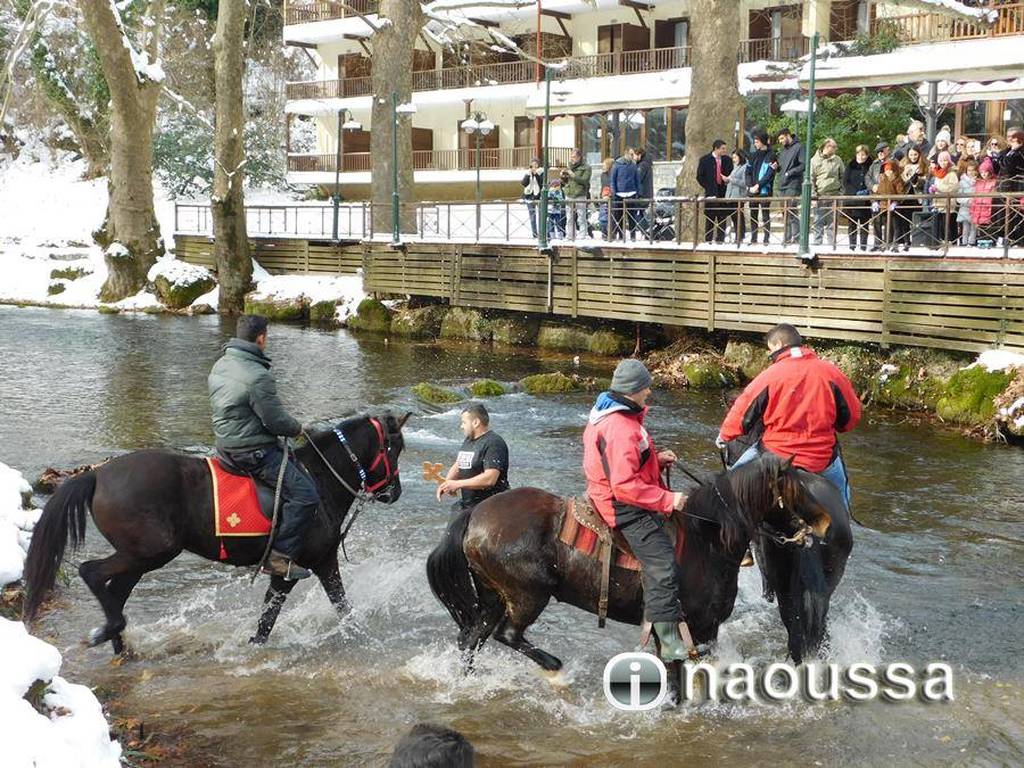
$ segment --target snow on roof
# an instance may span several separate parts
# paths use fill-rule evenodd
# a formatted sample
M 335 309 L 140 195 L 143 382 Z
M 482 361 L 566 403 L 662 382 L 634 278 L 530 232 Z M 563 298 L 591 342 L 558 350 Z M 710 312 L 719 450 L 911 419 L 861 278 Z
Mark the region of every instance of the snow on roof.
M 989 101 L 1019 99 L 1024 98 L 1024 78 L 1017 78 L 1009 80 L 999 80 L 985 83 L 977 82 L 962 83 L 945 80 L 939 82 L 938 91 L 939 98 L 942 103 L 950 104 L 980 100 Z M 917 92 L 922 103 L 926 103 L 928 92 L 928 83 L 922 83 L 918 88 Z
M 831 57 L 817 62 L 816 78 L 818 90 L 849 88 L 880 87 L 946 80 L 956 82 L 987 81 L 1016 78 L 1024 68 L 1024 48 L 1019 37 L 1010 36 L 906 46 L 890 53 L 863 56 Z M 800 70 L 799 79 L 800 87 L 806 87 L 809 80 L 810 65 L 806 62 Z
M 935 10 L 947 12 L 951 15 L 966 17 L 973 20 L 992 22 L 998 18 L 998 11 L 991 9 L 982 8 L 970 6 L 958 0 L 903 0 L 904 4 L 922 7 L 927 10 Z

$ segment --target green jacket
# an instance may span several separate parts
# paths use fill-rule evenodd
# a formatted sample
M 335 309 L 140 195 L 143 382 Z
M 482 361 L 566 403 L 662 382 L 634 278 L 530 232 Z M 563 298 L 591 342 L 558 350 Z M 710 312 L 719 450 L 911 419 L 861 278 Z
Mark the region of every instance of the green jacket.
M 842 180 L 845 167 L 840 157 L 835 153 L 828 157 L 824 156 L 820 150 L 813 157 L 811 163 L 811 174 L 812 190 L 815 196 L 842 195 L 843 189 Z
M 564 188 L 566 198 L 571 199 L 587 199 L 590 195 L 590 188 L 592 169 L 583 159 L 577 164 L 569 166 L 570 177 Z
M 223 354 L 214 365 L 208 377 L 208 386 L 216 444 L 219 449 L 234 450 L 251 450 L 275 444 L 278 436 L 293 437 L 301 433 L 301 424 L 288 413 L 277 395 L 275 379 L 270 371 L 271 361 L 256 344 L 235 338 L 225 345 Z

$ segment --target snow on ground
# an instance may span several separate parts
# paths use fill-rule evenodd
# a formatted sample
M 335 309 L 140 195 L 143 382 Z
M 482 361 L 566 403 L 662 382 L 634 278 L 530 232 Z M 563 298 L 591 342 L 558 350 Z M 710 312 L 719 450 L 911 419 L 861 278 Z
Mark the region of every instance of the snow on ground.
M 0 618 L 0 655 L 5 661 L 0 667 L 0 721 L 4 725 L 3 764 L 10 768 L 120 768 L 121 745 L 109 737 L 109 727 L 99 702 L 87 687 L 70 683 L 57 675 L 63 659 L 56 648 L 29 634 L 22 623 Z M 38 709 L 24 697 L 37 680 L 48 683 Z
M 1004 371 L 1012 367 L 1019 368 L 1024 370 L 1024 354 L 1018 353 L 1003 349 L 989 349 L 980 353 L 978 359 L 971 367 L 978 366 L 983 366 L 988 372 Z
M 159 259 L 150 269 L 146 278 L 151 282 L 160 277 L 166 278 L 172 286 L 186 287 L 207 279 L 212 279 L 212 275 L 206 268 L 181 261 L 170 256 L 166 256 Z
M 295 300 L 304 297 L 312 304 L 325 301 L 337 301 L 336 320 L 340 323 L 346 322 L 356 311 L 359 304 L 367 295 L 363 290 L 362 273 L 335 277 L 296 275 L 282 275 L 272 276 L 264 272 L 262 276 L 253 275 L 258 285 L 254 298 L 262 300 Z M 197 302 L 203 301 L 203 296 Z
M 109 738 L 109 727 L 98 701 L 88 688 L 70 683 L 57 675 L 61 665 L 61 656 L 56 648 L 30 635 L 22 623 L 0 618 L 0 721 L 4 735 L 0 752 L 2 765 L 9 768 L 115 768 L 120 765 L 121 746 Z M 0 462 L 0 588 L 21 579 L 25 556 L 33 529 L 42 510 L 23 508 L 23 495 L 31 490 L 21 473 Z M 24 697 L 37 680 L 47 683 L 37 708 Z

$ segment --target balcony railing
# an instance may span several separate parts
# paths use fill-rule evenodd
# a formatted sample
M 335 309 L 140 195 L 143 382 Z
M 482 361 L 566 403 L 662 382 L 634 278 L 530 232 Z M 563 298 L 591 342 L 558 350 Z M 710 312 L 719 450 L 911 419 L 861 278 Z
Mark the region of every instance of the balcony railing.
M 413 170 L 455 171 L 472 171 L 476 169 L 476 148 L 464 148 L 453 150 L 413 150 Z M 534 147 L 480 148 L 480 168 L 485 169 L 519 170 L 527 168 L 536 151 Z M 335 172 L 337 160 L 336 153 L 326 154 L 289 154 L 287 160 L 288 172 Z M 371 168 L 371 154 L 367 152 L 343 153 L 342 172 L 369 172 Z M 564 147 L 549 148 L 549 163 L 552 167 L 569 163 L 572 148 Z
M 285 25 L 291 25 L 345 18 L 356 16 L 360 13 L 366 15 L 377 13 L 379 6 L 379 0 L 349 0 L 345 3 L 334 2 L 330 0 L 315 0 L 311 2 L 287 3 L 285 11 Z
M 1024 2 L 993 7 L 998 14 L 997 19 L 989 28 L 982 24 L 936 12 L 920 12 L 896 16 L 878 17 L 873 20 L 871 30 L 873 35 L 885 31 L 893 31 L 904 43 L 921 43 L 962 40 L 990 37 L 1020 35 L 1024 34 Z
M 799 36 L 741 40 L 738 56 L 740 62 L 745 63 L 762 60 L 773 61 L 788 61 L 798 59 L 809 53 L 809 41 L 807 37 Z

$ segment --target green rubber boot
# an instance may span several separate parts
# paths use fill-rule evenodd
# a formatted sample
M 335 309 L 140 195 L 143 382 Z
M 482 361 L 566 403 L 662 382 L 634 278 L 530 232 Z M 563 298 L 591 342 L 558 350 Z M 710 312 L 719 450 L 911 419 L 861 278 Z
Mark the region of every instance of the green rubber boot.
M 679 633 L 678 624 L 674 622 L 659 622 L 652 625 L 660 644 L 660 656 L 663 662 L 686 661 L 689 657 L 688 650 L 684 645 Z

